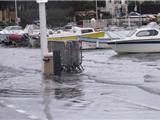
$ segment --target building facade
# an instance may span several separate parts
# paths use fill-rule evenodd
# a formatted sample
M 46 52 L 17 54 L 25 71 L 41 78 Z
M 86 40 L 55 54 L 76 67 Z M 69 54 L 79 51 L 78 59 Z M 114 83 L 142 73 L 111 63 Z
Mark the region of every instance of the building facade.
M 11 11 L 7 9 L 3 10 L 0 10 L 0 21 L 7 22 L 15 21 L 15 11 Z
M 8 22 L 15 21 L 15 11 L 14 2 L 12 2 L 0 1 L 0 21 Z
M 128 14 L 128 5 L 127 1 L 123 0 L 106 0 L 106 8 L 105 8 L 107 13 L 108 11 L 110 14 L 111 15 L 114 17 L 120 17 Z

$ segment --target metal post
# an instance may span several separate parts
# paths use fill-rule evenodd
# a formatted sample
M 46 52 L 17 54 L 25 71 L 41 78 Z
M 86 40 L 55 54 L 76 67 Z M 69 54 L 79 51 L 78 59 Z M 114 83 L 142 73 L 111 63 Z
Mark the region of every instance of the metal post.
M 97 4 L 97 0 L 96 0 L 96 20 L 98 20 L 98 9 L 97 8 L 98 8 Z
M 46 14 L 45 3 L 49 1 L 47 0 L 37 0 L 37 1 L 39 4 L 39 11 L 40 25 L 40 42 L 41 48 L 42 62 L 42 71 L 44 74 L 44 63 L 43 58 L 44 60 L 44 55 L 48 53 L 48 47 L 47 36 L 46 21 Z
M 18 18 L 17 15 L 17 0 L 15 0 L 15 23 L 18 24 L 17 19 Z
M 140 11 L 140 26 L 142 26 L 142 20 L 141 7 L 141 2 L 139 7 Z
M 128 25 L 129 29 L 131 27 L 131 23 L 129 15 L 128 17 Z

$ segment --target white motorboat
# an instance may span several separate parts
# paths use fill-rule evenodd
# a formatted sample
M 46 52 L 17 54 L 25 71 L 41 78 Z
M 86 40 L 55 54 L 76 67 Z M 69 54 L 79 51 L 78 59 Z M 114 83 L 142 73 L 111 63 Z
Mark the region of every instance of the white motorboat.
M 156 24 L 152 23 L 148 25 L 147 26 L 136 29 L 128 34 L 126 38 L 125 39 L 121 39 L 117 40 L 108 41 L 108 45 L 115 51 L 119 53 L 133 53 L 150 52 L 160 52 L 160 31 L 159 26 L 155 26 L 155 25 Z
M 0 30 L 0 34 L 24 34 L 24 31 L 22 27 L 20 26 L 16 26 L 18 25 L 14 26 L 9 26 L 5 28 L 1 31 Z
M 51 34 L 48 36 L 48 41 L 61 40 L 77 40 L 77 39 L 79 36 L 82 37 L 95 38 L 104 37 L 105 33 L 106 32 L 102 32 L 100 31 L 96 32 L 93 28 L 84 28 L 76 27 L 72 27 L 72 28 L 71 30 L 66 32 L 64 31 L 58 31 L 57 33 Z
M 108 45 L 115 51 L 119 53 L 133 53 L 150 52 L 160 52 L 160 31 L 159 27 L 141 27 L 143 28 L 136 29 L 128 34 L 126 38 L 122 39 L 108 41 Z
M 19 26 L 15 25 L 17 26 L 9 26 L 5 28 L 1 31 L 0 32 L 0 41 L 3 42 L 8 42 L 8 39 L 9 35 L 14 34 L 21 35 L 25 34 L 25 31 L 21 28 L 23 27 Z
M 26 26 L 24 30 L 27 34 L 28 33 L 29 36 L 33 37 L 37 37 L 38 36 L 39 38 L 40 33 L 40 29 L 38 25 L 33 24 L 30 24 L 26 25 Z
M 24 32 L 25 32 L 31 37 L 35 37 L 39 38 L 40 34 L 40 26 L 33 24 L 30 24 L 26 25 L 26 26 L 24 30 Z M 48 29 L 47 27 L 47 35 L 52 34 L 53 34 L 53 30 L 52 29 Z

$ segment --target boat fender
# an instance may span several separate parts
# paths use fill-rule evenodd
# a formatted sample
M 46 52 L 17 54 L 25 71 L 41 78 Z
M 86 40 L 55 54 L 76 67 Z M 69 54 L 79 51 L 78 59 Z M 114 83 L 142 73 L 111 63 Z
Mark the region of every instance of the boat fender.
M 66 48 L 67 44 L 67 41 L 64 41 L 64 45 Z
M 44 63 L 45 62 L 49 62 L 49 58 L 43 58 Z

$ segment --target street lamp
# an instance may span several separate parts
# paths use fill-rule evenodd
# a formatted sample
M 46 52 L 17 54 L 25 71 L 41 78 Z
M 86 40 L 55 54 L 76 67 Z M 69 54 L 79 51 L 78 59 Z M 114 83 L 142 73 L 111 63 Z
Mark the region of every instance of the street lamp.
M 97 0 L 96 1 L 96 20 L 98 20 L 98 10 L 97 7 L 98 9 Z
M 17 14 L 17 0 L 15 0 L 15 23 L 18 24 L 18 23 L 17 19 L 18 21 L 17 17 L 18 19 Z
M 42 55 L 43 55 L 47 53 L 48 53 L 47 37 L 46 30 L 47 32 L 46 25 L 46 12 L 45 3 L 49 1 L 47 0 L 37 0 L 37 3 L 39 3 L 39 11 L 40 25 L 40 30 L 41 44 Z
M 39 3 L 39 12 L 40 26 L 40 40 L 41 48 L 42 62 L 42 72 L 44 72 L 44 63 L 43 59 L 46 53 L 47 55 L 48 51 L 48 46 L 47 35 L 46 20 L 46 12 L 45 3 L 49 1 L 47 0 L 37 0 L 37 3 Z

